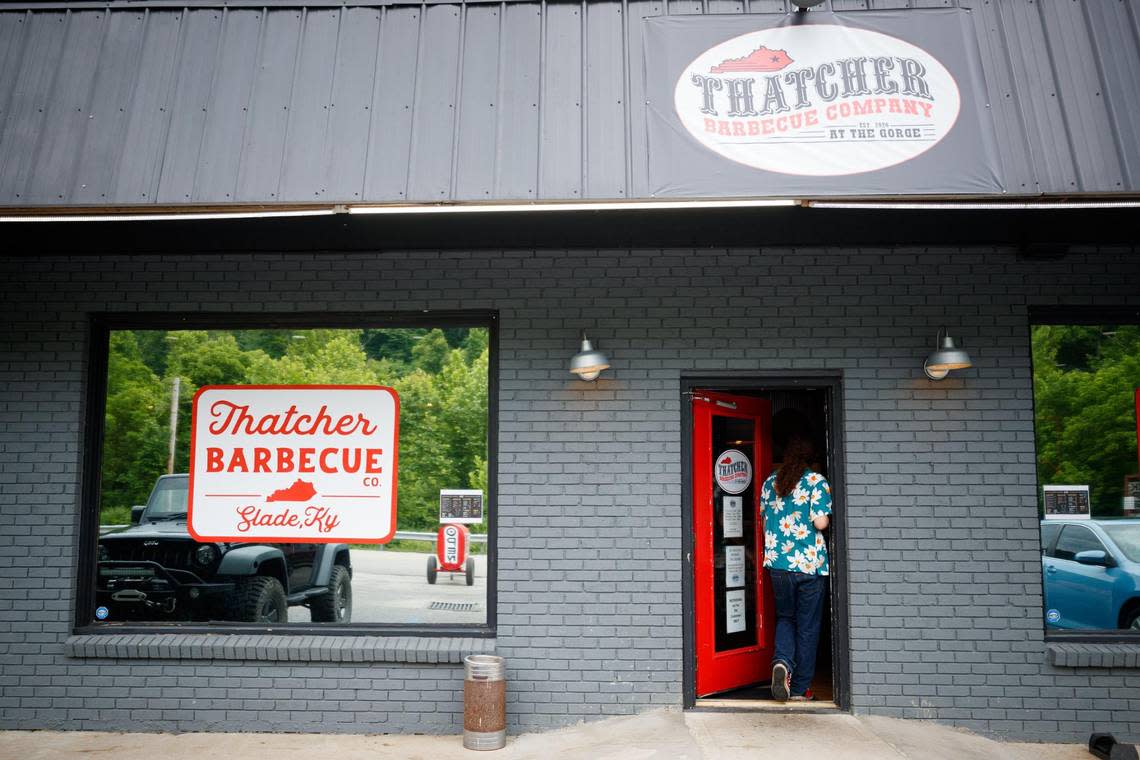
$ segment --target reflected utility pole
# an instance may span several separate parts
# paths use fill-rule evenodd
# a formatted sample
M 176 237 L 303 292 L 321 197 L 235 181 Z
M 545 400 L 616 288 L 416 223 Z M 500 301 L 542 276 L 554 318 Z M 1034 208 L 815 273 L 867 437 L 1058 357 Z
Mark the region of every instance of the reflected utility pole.
M 179 398 L 180 392 L 180 377 L 176 375 L 173 379 L 170 414 L 170 426 L 169 453 L 167 474 L 173 474 L 174 470 Z

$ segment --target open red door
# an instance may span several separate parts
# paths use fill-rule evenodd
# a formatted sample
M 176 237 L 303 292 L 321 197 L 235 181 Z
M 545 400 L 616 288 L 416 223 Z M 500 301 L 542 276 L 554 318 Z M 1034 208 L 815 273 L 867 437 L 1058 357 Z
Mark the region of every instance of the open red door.
M 692 392 L 692 457 L 696 666 L 696 693 L 698 697 L 750 685 L 769 678 L 774 643 L 775 625 L 774 603 L 763 574 L 763 530 L 758 511 L 760 486 L 771 470 L 770 430 L 771 404 L 763 399 L 699 391 Z

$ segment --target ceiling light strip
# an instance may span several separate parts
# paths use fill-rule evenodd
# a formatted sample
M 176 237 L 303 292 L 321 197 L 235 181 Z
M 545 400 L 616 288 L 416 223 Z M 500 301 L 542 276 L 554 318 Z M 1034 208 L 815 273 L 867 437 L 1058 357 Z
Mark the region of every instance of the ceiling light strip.
M 585 211 L 603 211 L 677 209 L 736 208 L 788 207 L 800 205 L 800 201 L 789 199 L 744 199 L 739 200 L 588 202 L 505 204 L 447 204 L 408 206 L 351 206 L 347 209 L 349 214 L 370 215 L 462 213 L 499 213 Z
M 428 214 L 549 212 L 576 211 L 655 210 L 718 208 L 746 208 L 787 207 L 799 205 L 799 201 L 788 199 L 746 199 L 742 200 L 589 202 L 502 204 L 445 204 L 357 206 L 337 205 L 322 209 L 246 211 L 129 213 L 25 214 L 0 215 L 0 222 L 91 222 L 114 221 L 180 221 L 325 216 L 341 213 L 360 215 L 405 215 Z
M 1140 208 L 1140 201 L 1134 200 L 1120 201 L 1090 200 L 1085 201 L 1051 202 L 1047 201 L 1035 202 L 935 202 L 913 201 L 882 202 L 832 201 L 808 201 L 807 205 L 812 208 L 821 209 L 866 210 L 1068 210 L 1093 209 Z
M 120 221 L 182 221 L 298 217 L 327 216 L 335 214 L 334 208 L 318 209 L 267 211 L 202 212 L 135 214 L 61 214 L 43 215 L 33 214 L 11 215 L 0 215 L 0 222 L 97 222 Z

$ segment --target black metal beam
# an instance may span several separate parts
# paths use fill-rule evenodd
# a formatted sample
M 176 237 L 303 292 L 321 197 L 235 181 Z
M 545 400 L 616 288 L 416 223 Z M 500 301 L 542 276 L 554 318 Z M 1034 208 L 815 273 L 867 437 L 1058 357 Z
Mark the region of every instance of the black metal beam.
M 8 255 L 138 253 L 370 251 L 430 249 L 669 247 L 713 248 L 770 246 L 957 245 L 1011 246 L 1030 256 L 1046 245 L 1050 256 L 1063 255 L 1069 246 L 1109 244 L 1133 245 L 1140 225 L 1140 209 L 1052 210 L 828 210 L 802 207 L 760 208 L 575 211 L 381 215 L 337 215 L 293 218 L 200 220 L 0 223 L 0 232 Z

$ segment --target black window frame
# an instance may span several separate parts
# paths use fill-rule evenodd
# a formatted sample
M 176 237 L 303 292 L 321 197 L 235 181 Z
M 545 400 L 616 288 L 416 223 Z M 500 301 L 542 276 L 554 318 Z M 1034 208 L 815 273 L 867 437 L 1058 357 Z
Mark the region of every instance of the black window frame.
M 1091 304 L 1031 306 L 1027 309 L 1026 334 L 1030 365 L 1030 394 L 1034 432 L 1035 493 L 1039 492 L 1042 485 L 1036 472 L 1036 397 L 1032 389 L 1033 376 L 1032 333 L 1034 327 L 1044 325 L 1092 325 L 1115 324 L 1140 324 L 1140 308 L 1134 307 L 1106 306 Z M 1140 633 L 1119 629 L 1090 629 L 1086 630 L 1054 629 L 1047 627 L 1045 619 L 1044 574 L 1042 566 L 1041 584 L 1042 596 L 1041 623 L 1046 643 L 1101 643 L 1140 644 Z
M 497 629 L 498 473 L 499 319 L 497 310 L 425 310 L 413 312 L 362 311 L 358 312 L 104 312 L 88 314 L 87 339 L 84 348 L 85 368 L 80 438 L 82 456 L 79 489 L 78 549 L 73 573 L 74 583 L 73 633 L 77 635 L 143 633 L 271 634 L 290 636 L 397 636 L 494 638 Z M 488 466 L 487 573 L 486 615 L 484 622 L 463 624 L 381 623 L 294 623 L 270 626 L 236 622 L 102 622 L 91 619 L 95 601 L 97 548 L 99 535 L 99 497 L 110 333 L 118 330 L 368 329 L 469 327 L 488 329 Z

